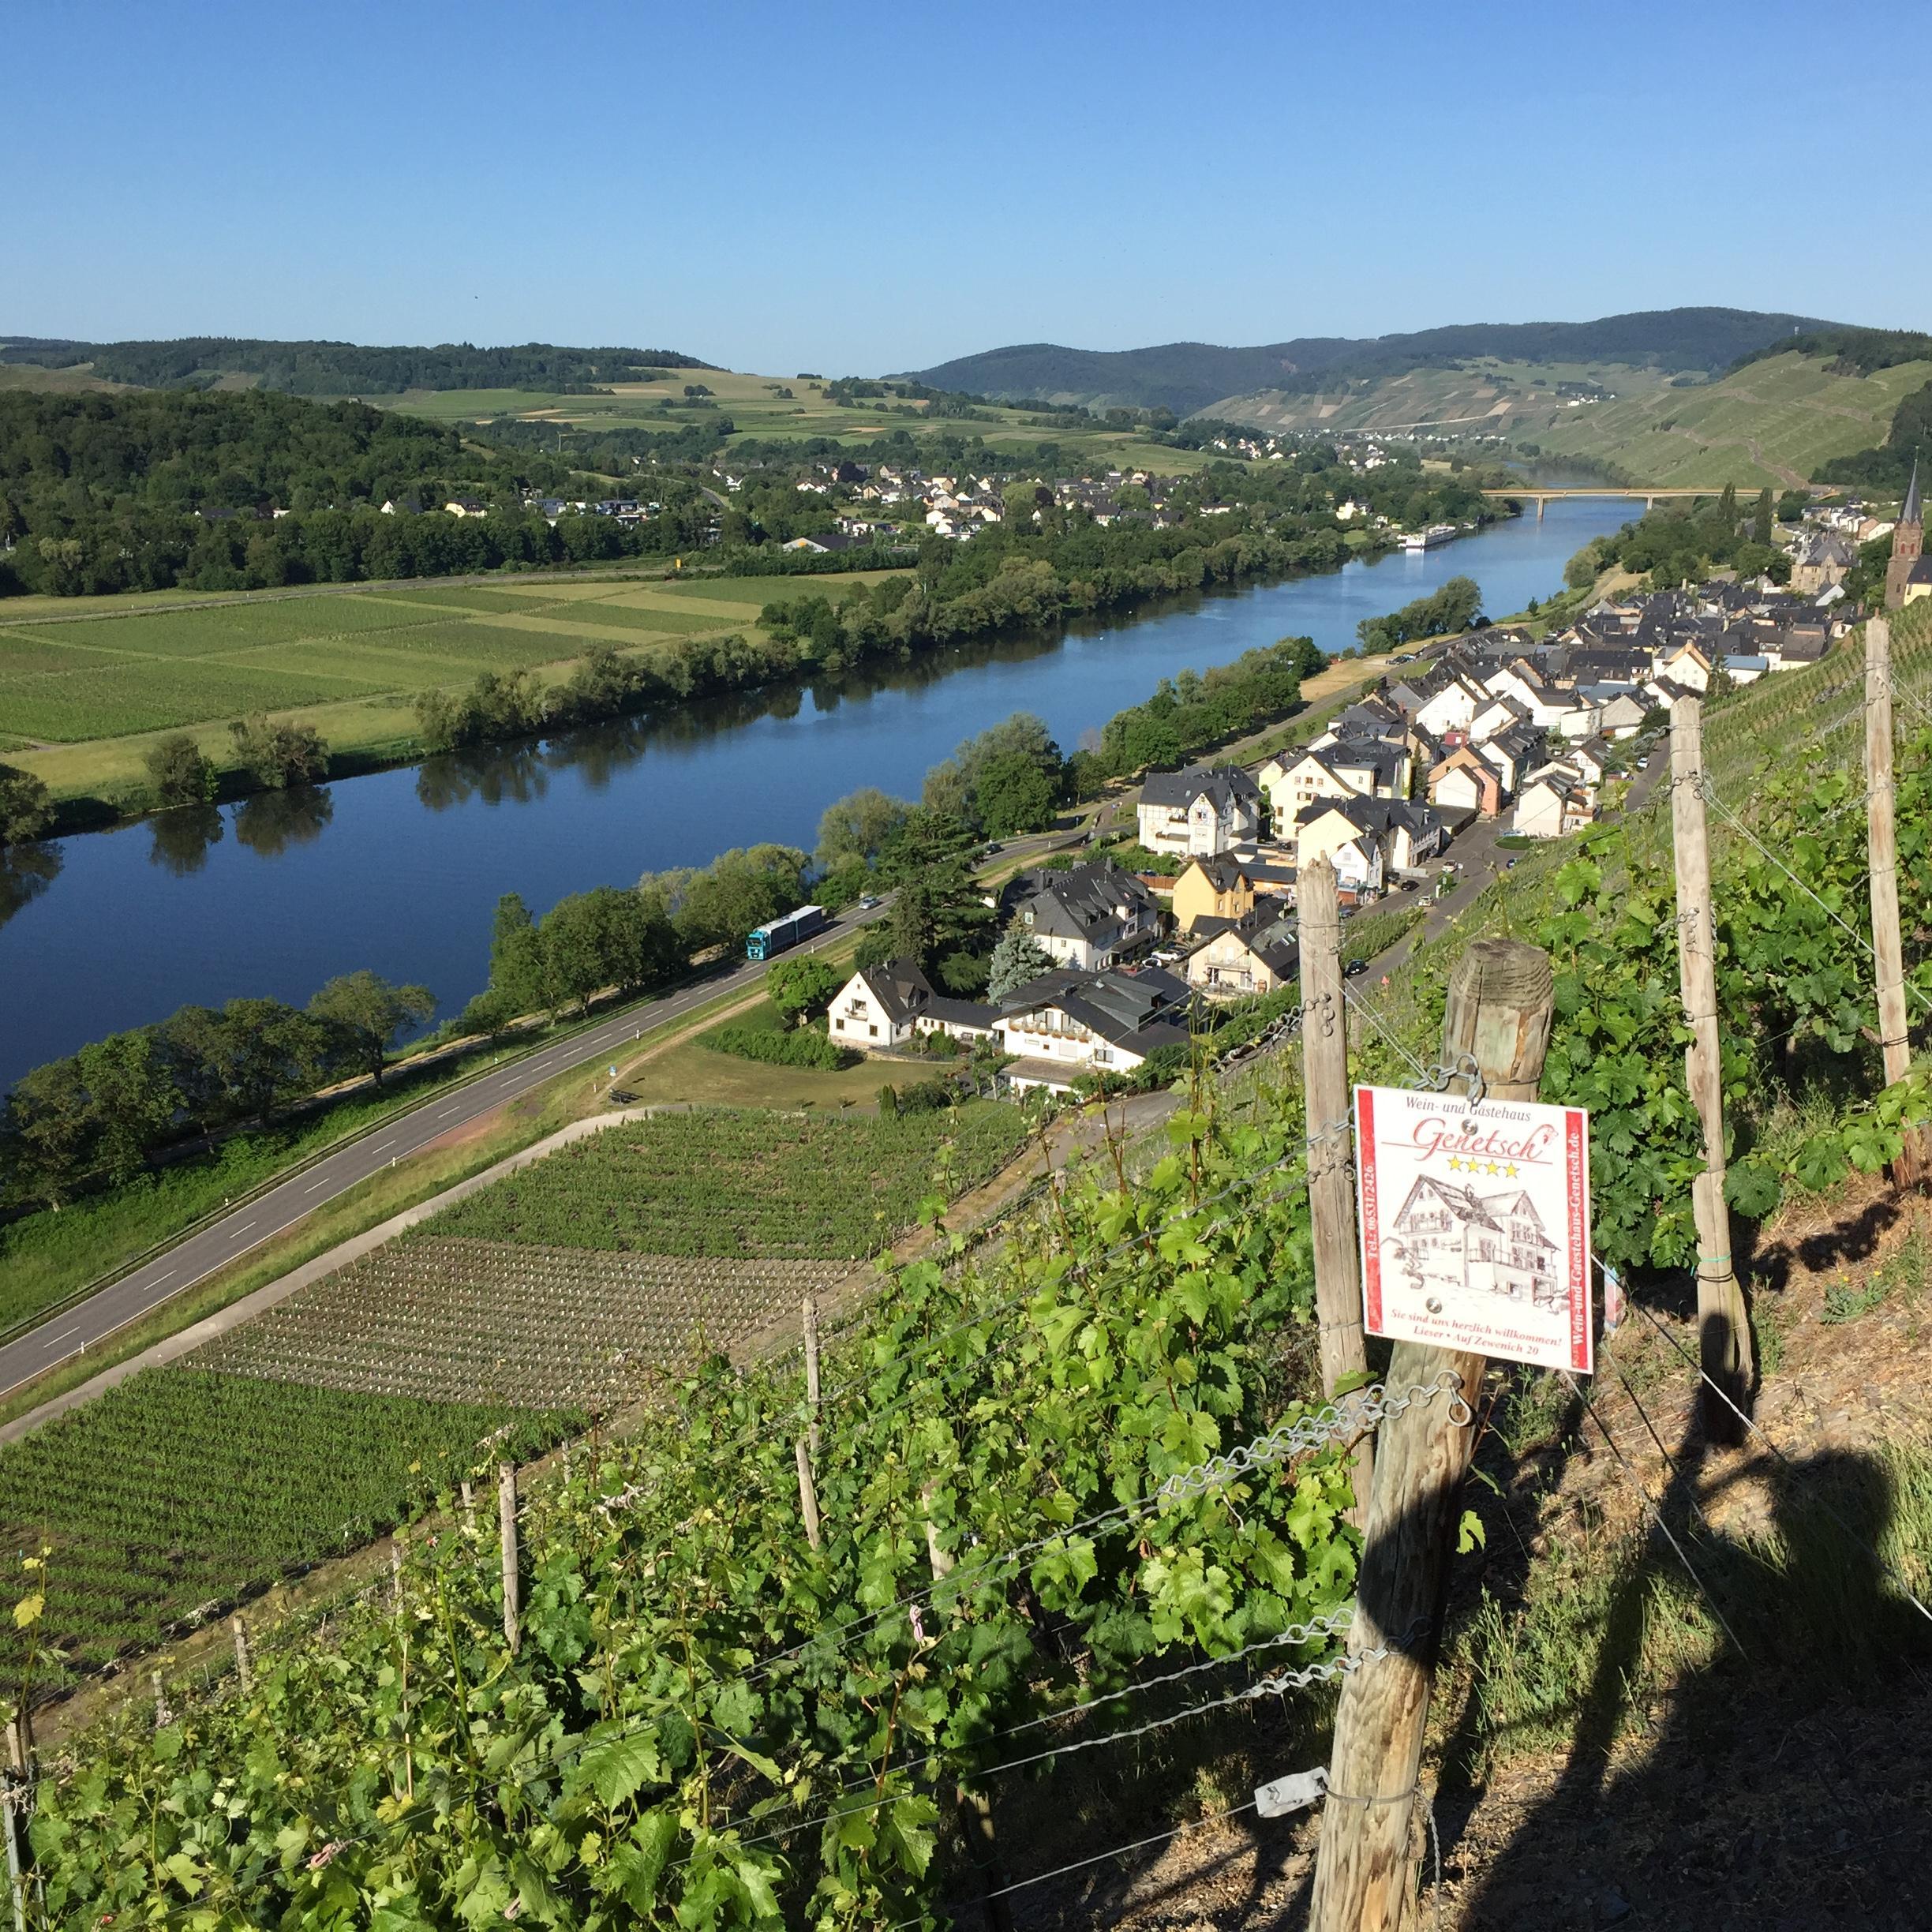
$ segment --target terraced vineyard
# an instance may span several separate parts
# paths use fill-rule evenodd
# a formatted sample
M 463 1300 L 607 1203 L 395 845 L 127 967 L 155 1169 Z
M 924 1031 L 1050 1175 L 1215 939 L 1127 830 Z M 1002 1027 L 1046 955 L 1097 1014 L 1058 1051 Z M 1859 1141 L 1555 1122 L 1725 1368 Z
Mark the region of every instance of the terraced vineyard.
M 308 1289 L 194 1355 L 199 1367 L 365 1393 L 540 1410 L 580 1406 L 601 1413 L 635 1400 L 695 1357 L 731 1347 L 798 1309 L 803 1294 L 825 1286 L 845 1271 L 839 1262 L 773 1260 L 730 1262 L 440 1238 L 388 1246 Z
M 0 1541 L 24 1552 L 51 1545 L 43 1634 L 78 1666 L 100 1663 L 130 1646 L 155 1642 L 176 1620 L 247 1593 L 300 1567 L 352 1548 L 404 1521 L 462 1477 L 502 1454 L 528 1457 L 576 1425 L 577 1417 L 486 1404 L 429 1402 L 173 1367 L 146 1372 L 0 1453 Z
M 790 1117 L 721 1110 L 663 1116 L 612 1129 L 578 1142 L 459 1204 L 426 1225 L 425 1235 L 677 1256 L 857 1259 L 878 1250 L 915 1220 L 923 1200 L 970 1189 L 995 1172 L 1018 1148 L 1025 1130 L 1019 1109 L 1004 1103 L 896 1119 L 868 1116 Z

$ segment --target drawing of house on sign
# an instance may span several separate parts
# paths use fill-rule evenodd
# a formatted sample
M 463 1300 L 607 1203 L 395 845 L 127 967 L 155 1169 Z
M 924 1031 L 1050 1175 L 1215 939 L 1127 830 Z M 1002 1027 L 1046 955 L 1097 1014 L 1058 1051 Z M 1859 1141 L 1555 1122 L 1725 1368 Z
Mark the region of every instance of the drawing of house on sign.
M 1391 1257 L 1419 1289 L 1481 1290 L 1544 1306 L 1550 1305 L 1565 1292 L 1556 1278 L 1557 1250 L 1527 1192 L 1519 1187 L 1481 1197 L 1471 1188 L 1425 1174 L 1416 1178 L 1391 1224 Z

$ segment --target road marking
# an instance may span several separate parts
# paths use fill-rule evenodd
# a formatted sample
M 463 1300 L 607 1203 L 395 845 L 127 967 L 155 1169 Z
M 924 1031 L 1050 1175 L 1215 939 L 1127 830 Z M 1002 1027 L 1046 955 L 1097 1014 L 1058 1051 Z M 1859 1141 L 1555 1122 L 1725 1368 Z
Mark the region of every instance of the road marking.
M 163 1275 L 152 1278 L 149 1286 L 157 1286 L 171 1278 L 178 1270 L 170 1269 Z
M 376 1144 L 370 1151 L 379 1152 L 392 1144 L 395 1136 L 392 1136 L 388 1139 Z
M 43 1349 L 51 1347 L 73 1334 L 78 1332 L 81 1324 L 77 1324 L 70 1326 L 57 1335 L 47 1339 L 42 1345 Z
M 234 1234 L 238 1234 L 248 1231 L 257 1224 L 254 1220 L 232 1230 Z
M 332 1177 L 324 1177 L 304 1190 L 305 1193 L 312 1193 L 324 1186 L 331 1184 Z

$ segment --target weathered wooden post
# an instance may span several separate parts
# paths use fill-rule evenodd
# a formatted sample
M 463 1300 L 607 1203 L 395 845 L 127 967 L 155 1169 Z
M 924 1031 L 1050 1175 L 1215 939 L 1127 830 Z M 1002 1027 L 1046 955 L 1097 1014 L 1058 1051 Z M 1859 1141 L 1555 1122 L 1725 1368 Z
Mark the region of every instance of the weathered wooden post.
M 1309 1148 L 1307 1157 L 1320 1369 L 1324 1394 L 1331 1399 L 1342 1378 L 1366 1372 L 1360 1257 L 1350 1156 L 1350 1091 L 1336 874 L 1326 859 L 1301 867 L 1297 881 L 1305 1096 Z M 1365 1436 L 1354 1453 L 1354 1522 L 1362 1522 L 1372 1481 L 1372 1447 Z
M 1312 1895 L 1312 1932 L 1396 1932 L 1415 1886 L 1410 1837 L 1456 1507 L 1475 1432 L 1452 1421 L 1446 1400 L 1417 1401 L 1383 1425 L 1377 1451 L 1349 1646 L 1356 1653 L 1388 1647 L 1388 1654 L 1363 1663 L 1343 1680 Z M 1473 1058 L 1487 1099 L 1534 1100 L 1553 1013 L 1552 975 L 1548 954 L 1519 942 L 1489 939 L 1470 946 L 1451 975 L 1444 1017 L 1443 1065 L 1458 1068 Z M 1394 1346 L 1385 1383 L 1391 1391 L 1438 1384 L 1447 1372 L 1456 1377 L 1462 1400 L 1475 1404 L 1486 1365 L 1485 1357 L 1398 1341 Z
M 515 1465 L 504 1461 L 498 1469 L 498 1488 L 503 1596 L 503 1628 L 505 1641 L 513 1654 L 519 1642 L 519 1611 L 517 1482 Z
M 802 1323 L 808 1420 L 807 1442 L 811 1456 L 815 1459 L 820 1451 L 819 1414 L 821 1405 L 821 1365 L 816 1295 L 808 1294 L 803 1298 Z
M 1868 863 L 1879 1034 L 1885 1082 L 1890 1086 L 1907 1076 L 1910 1060 L 1898 891 L 1890 640 L 1888 620 L 1875 616 L 1866 625 L 1866 774 L 1867 790 Z M 1926 1166 L 1921 1137 L 1908 1131 L 1892 1171 L 1900 1185 L 1915 1185 L 1924 1178 Z
M 399 1536 L 391 1540 L 389 1553 L 392 1593 L 392 1610 L 399 1614 L 402 1607 L 403 1597 L 403 1559 L 402 1540 Z
M 156 1669 L 151 1671 L 150 1676 L 155 1704 L 154 1716 L 155 1728 L 157 1731 L 165 1728 L 173 1722 L 173 1713 L 167 1701 L 162 1672 Z
M 0 1784 L 0 1807 L 4 1807 L 7 1866 L 16 1932 L 27 1932 L 21 1840 L 24 1832 L 22 1815 L 31 1803 L 32 1783 L 28 1714 L 24 1703 L 19 1714 L 7 1724 L 9 1762 Z
M 1709 867 L 1699 700 L 1682 698 L 1672 708 L 1671 739 L 1673 831 L 1676 871 L 1681 997 L 1693 1037 L 1686 1053 L 1687 1084 L 1702 1125 L 1705 1166 L 1692 1183 L 1692 1200 L 1698 1244 L 1698 1295 L 1702 1369 L 1708 1381 L 1700 1390 L 1703 1428 L 1713 1442 L 1734 1443 L 1741 1439 L 1738 1413 L 1747 1401 L 1753 1355 L 1748 1316 L 1732 1260 L 1729 1213 L 1724 1195 L 1726 1171 L 1720 1037 L 1716 998 L 1714 919 Z
M 252 1670 L 245 1624 L 241 1616 L 236 1613 L 230 1619 L 238 1687 L 242 1695 L 245 1697 L 252 1688 Z
M 822 1544 L 820 1518 L 811 1457 L 807 1439 L 802 1435 L 795 1440 L 795 1455 L 799 1487 L 800 1506 L 809 1546 L 815 1552 Z
M 474 1534 L 476 1530 L 475 1503 L 474 1486 L 470 1480 L 463 1479 L 460 1484 L 460 1503 L 462 1527 L 466 1533 Z

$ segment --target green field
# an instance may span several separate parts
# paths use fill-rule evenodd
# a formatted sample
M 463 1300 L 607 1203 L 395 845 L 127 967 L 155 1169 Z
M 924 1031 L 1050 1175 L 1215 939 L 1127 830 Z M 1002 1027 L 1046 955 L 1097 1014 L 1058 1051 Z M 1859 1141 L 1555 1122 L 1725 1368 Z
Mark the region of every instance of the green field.
M 493 1405 L 435 1403 L 171 1367 L 148 1372 L 0 1452 L 0 1533 L 10 1549 L 50 1545 L 44 1634 L 80 1664 L 103 1661 L 131 1645 L 153 1643 L 173 1621 L 268 1584 L 298 1566 L 345 1552 L 396 1525 L 501 1452 L 527 1456 L 556 1438 L 568 1419 Z M 484 1438 L 506 1427 L 515 1438 L 507 1450 L 479 1447 Z
M 827 399 L 824 385 L 799 379 L 731 372 L 678 370 L 657 383 L 616 385 L 609 395 L 570 395 L 506 391 L 410 391 L 393 399 L 371 399 L 396 409 L 450 424 L 480 424 L 504 415 L 559 425 L 567 455 L 569 431 L 629 428 L 668 432 L 728 417 L 735 427 L 727 447 L 751 441 L 834 437 L 849 444 L 864 444 L 904 429 L 917 437 L 938 433 L 981 437 L 993 449 L 1016 448 L 1050 439 L 1110 467 L 1148 467 L 1170 474 L 1199 468 L 1210 454 L 1167 447 L 1121 431 L 1016 406 L 987 405 L 985 420 L 926 419 L 923 404 L 889 396 L 842 403 Z M 713 391 L 717 409 L 695 407 L 682 395 L 687 381 L 701 382 Z
M 414 730 L 413 700 L 425 688 L 465 687 L 481 672 L 535 671 L 545 682 L 560 681 L 593 644 L 641 654 L 679 638 L 747 630 L 766 602 L 829 590 L 818 578 L 760 577 L 697 582 L 602 577 L 590 580 L 534 579 L 503 587 L 433 584 L 208 600 L 186 608 L 178 601 L 80 601 L 70 618 L 49 599 L 0 609 L 0 739 L 60 798 L 91 795 L 142 803 L 144 754 L 155 733 L 185 728 L 219 764 L 229 756 L 227 722 L 253 710 L 295 717 L 314 725 L 337 753 L 389 755 L 406 751 Z M 837 586 L 878 580 L 876 571 L 839 577 Z
M 1204 412 L 1262 427 L 1301 432 L 1420 431 L 1466 436 L 1494 435 L 1537 445 L 1547 458 L 1582 457 L 1606 465 L 1631 481 L 1664 486 L 1789 487 L 1809 479 L 1825 460 L 1883 443 L 1900 399 L 1932 379 L 1932 364 L 1907 363 L 1865 377 L 1829 373 L 1824 358 L 1788 355 L 1755 361 L 1715 381 L 1674 380 L 1654 369 L 1601 364 L 1527 365 L 1482 358 L 1453 369 L 1425 369 L 1325 395 L 1266 394 L 1227 399 Z M 1605 399 L 1571 404 L 1558 384 L 1596 384 Z
M 1024 1129 L 1017 1107 L 988 1103 L 898 1119 L 855 1114 L 797 1117 L 720 1110 L 665 1116 L 605 1130 L 493 1185 L 425 1224 L 424 1235 L 668 1256 L 855 1259 L 881 1248 L 914 1221 L 922 1199 L 970 1186 L 993 1174 L 1019 1146 Z

